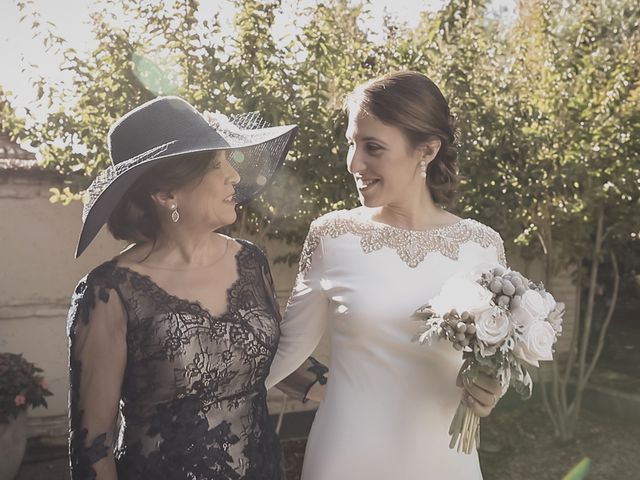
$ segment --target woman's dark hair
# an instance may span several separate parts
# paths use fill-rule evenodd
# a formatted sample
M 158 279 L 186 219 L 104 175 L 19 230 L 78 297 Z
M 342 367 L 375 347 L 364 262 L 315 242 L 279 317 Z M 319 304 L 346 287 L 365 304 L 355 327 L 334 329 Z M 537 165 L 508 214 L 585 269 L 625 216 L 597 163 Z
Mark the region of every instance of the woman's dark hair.
M 421 144 L 438 138 L 442 144 L 436 156 L 428 165 L 426 182 L 434 202 L 443 206 L 450 206 L 455 200 L 458 180 L 457 165 L 457 151 L 454 146 L 455 136 L 455 122 L 445 98 L 435 83 L 423 74 L 412 71 L 403 71 L 385 75 L 365 83 L 356 88 L 345 100 L 345 109 L 349 112 L 359 110 L 375 117 L 384 123 L 400 128 L 404 133 L 410 145 L 414 149 Z
M 132 243 L 140 243 L 148 241 L 155 242 L 160 231 L 161 225 L 157 209 L 152 198 L 153 194 L 159 192 L 168 192 L 185 186 L 202 179 L 209 169 L 218 167 L 219 163 L 214 155 L 215 152 L 208 151 L 190 154 L 158 161 L 158 165 L 153 167 L 142 175 L 129 189 L 122 198 L 110 216 L 107 225 L 114 238 Z

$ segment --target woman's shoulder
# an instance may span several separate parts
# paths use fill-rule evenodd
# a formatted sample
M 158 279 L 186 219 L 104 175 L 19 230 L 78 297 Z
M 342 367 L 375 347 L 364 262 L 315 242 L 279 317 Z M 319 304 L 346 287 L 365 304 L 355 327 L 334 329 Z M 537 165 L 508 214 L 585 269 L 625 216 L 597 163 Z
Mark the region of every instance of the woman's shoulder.
M 114 259 L 108 260 L 97 266 L 90 271 L 83 277 L 78 282 L 75 293 L 80 293 L 78 290 L 84 287 L 85 288 L 89 286 L 96 287 L 101 287 L 114 286 L 119 282 L 118 278 L 114 274 L 117 267 L 117 262 L 115 258 Z
M 329 235 L 335 237 L 345 233 L 354 233 L 371 224 L 367 220 L 367 216 L 362 206 L 351 209 L 345 209 L 335 210 L 324 214 L 312 221 L 310 228 L 310 233 L 319 236 Z
M 237 243 L 239 249 L 236 253 L 240 256 L 240 261 L 243 262 L 245 258 L 252 259 L 260 265 L 269 265 L 268 259 L 263 249 L 252 241 L 247 239 L 239 238 L 230 238 L 229 239 Z
M 94 268 L 78 281 L 72 295 L 72 304 L 87 302 L 94 305 L 96 297 L 104 301 L 108 299 L 111 291 L 115 290 L 120 291 L 122 285 L 126 279 L 126 275 L 124 270 L 118 269 L 116 260 L 112 259 L 101 264 Z
M 465 218 L 461 218 L 458 223 L 462 226 L 466 227 L 467 229 L 494 239 L 501 239 L 499 232 L 492 227 L 476 219 L 469 217 Z
M 89 312 L 93 310 L 99 302 L 106 304 L 111 300 L 119 303 L 120 296 L 115 292 L 121 290 L 120 285 L 124 279 L 123 275 L 118 275 L 117 262 L 113 259 L 100 264 L 79 280 L 72 294 L 68 316 L 67 330 L 70 335 L 74 326 L 80 317 L 86 323 L 88 322 Z
M 492 227 L 472 218 L 464 218 L 452 226 L 454 227 L 459 226 L 459 231 L 465 239 L 471 240 L 481 244 L 484 246 L 491 245 L 503 245 L 503 240 L 500 234 Z
M 350 213 L 353 210 L 340 209 L 342 210 L 337 210 L 331 211 L 320 216 L 311 222 L 311 229 L 316 228 L 320 228 L 325 227 L 329 225 L 334 224 L 338 221 L 351 217 Z
M 453 241 L 458 247 L 462 244 L 468 242 L 472 242 L 479 245 L 484 248 L 494 247 L 495 253 L 498 262 L 503 265 L 506 265 L 506 256 L 504 246 L 504 242 L 500 234 L 493 228 L 477 220 L 471 218 L 467 218 L 462 220 L 453 227 L 458 226 L 461 228 L 451 230 L 451 236 Z

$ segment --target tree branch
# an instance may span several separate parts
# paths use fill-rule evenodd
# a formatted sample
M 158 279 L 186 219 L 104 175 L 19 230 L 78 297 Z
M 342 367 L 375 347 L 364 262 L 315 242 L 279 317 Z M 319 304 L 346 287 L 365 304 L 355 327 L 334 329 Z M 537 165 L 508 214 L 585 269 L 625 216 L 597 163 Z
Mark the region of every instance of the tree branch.
M 555 415 L 553 410 L 549 402 L 548 393 L 545 382 L 540 374 L 540 382 L 542 393 L 542 399 L 543 405 L 552 423 L 555 432 L 558 434 L 560 433 L 559 422 Z
M 580 330 L 581 308 L 582 286 L 582 278 L 583 274 L 580 266 L 578 267 L 577 284 L 577 295 L 575 309 L 574 325 L 566 367 L 562 384 L 563 403 L 568 411 L 567 394 L 567 388 L 570 377 L 574 367 L 574 363 L 579 347 L 579 334 Z
M 614 272 L 614 287 L 611 302 L 604 322 L 601 328 L 597 342 L 596 350 L 590 364 L 584 380 L 585 384 L 587 383 L 598 361 L 602 351 L 606 334 L 614 313 L 615 308 L 619 291 L 620 276 L 617 258 L 613 250 L 610 254 Z
M 598 217 L 595 242 L 592 259 L 587 307 L 584 328 L 582 334 L 582 339 L 579 354 L 579 368 L 578 379 L 576 387 L 576 397 L 579 397 L 581 391 L 584 387 L 584 380 L 587 360 L 586 359 L 587 352 L 593 317 L 596 290 L 597 286 L 597 278 L 599 266 L 599 259 L 601 248 L 601 241 L 603 232 L 604 214 L 601 208 Z
M 543 250 L 544 255 L 548 255 L 548 252 L 546 244 L 542 235 L 538 230 L 536 233 L 536 234 Z
M 604 233 L 602 237 L 602 242 L 604 242 L 604 241 L 607 237 L 615 228 L 615 226 L 613 225 L 609 227 L 608 227 Z

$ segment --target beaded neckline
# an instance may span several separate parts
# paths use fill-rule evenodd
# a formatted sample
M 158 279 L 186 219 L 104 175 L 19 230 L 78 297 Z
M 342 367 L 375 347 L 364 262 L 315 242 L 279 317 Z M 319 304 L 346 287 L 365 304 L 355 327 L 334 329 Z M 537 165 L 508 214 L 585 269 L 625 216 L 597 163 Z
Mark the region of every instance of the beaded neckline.
M 322 236 L 335 238 L 349 233 L 360 238 L 360 244 L 364 253 L 370 253 L 386 247 L 395 251 L 403 262 L 412 268 L 417 267 L 430 252 L 438 252 L 445 256 L 454 260 L 458 258 L 461 245 L 469 241 L 477 243 L 483 247 L 495 246 L 499 261 L 505 264 L 504 249 L 498 233 L 473 219 L 464 219 L 452 224 L 427 230 L 409 230 L 378 222 L 353 211 L 338 211 L 324 216 L 314 222 L 311 227 L 300 260 L 300 273 L 306 272 L 311 264 L 311 256 L 319 244 Z
M 363 218 L 363 221 L 368 221 L 374 225 L 380 228 L 386 228 L 398 231 L 405 232 L 418 235 L 423 234 L 442 234 L 449 230 L 457 227 L 464 222 L 474 221 L 470 219 L 461 219 L 451 224 L 435 227 L 423 230 L 412 229 L 395 226 L 371 219 Z

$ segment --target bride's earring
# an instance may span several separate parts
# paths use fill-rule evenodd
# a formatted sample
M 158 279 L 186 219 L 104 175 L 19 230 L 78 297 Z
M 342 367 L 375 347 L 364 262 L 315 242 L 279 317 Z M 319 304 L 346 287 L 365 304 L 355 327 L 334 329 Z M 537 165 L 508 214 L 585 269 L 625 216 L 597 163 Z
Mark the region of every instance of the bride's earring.
M 423 179 L 426 179 L 427 175 L 427 164 L 424 160 L 420 162 L 420 174 Z
M 172 204 L 170 208 L 171 210 L 171 219 L 173 223 L 177 223 L 179 221 L 180 215 L 178 209 L 177 204 Z

